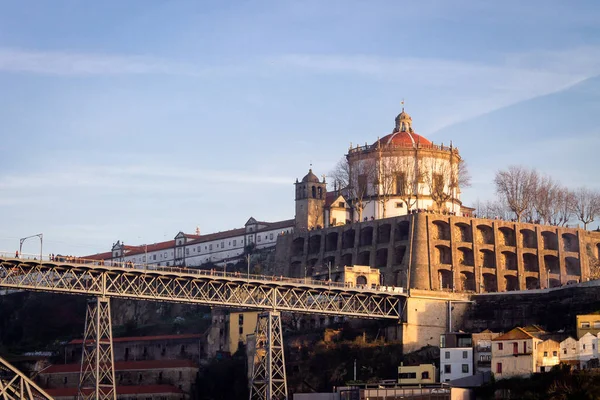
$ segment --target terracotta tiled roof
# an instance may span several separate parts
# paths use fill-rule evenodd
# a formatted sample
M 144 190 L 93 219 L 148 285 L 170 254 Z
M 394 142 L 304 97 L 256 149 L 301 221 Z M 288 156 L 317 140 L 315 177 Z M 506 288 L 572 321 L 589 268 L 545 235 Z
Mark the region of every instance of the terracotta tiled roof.
M 258 232 L 260 232 L 277 229 L 284 228 L 293 227 L 296 220 L 292 219 L 288 219 L 290 220 L 286 220 L 274 222 L 266 222 L 267 226 L 258 230 Z
M 99 253 L 82 257 L 81 258 L 89 260 L 107 260 L 112 258 L 112 252 L 107 252 L 103 253 Z
M 201 339 L 203 335 L 199 334 L 181 334 L 177 335 L 165 335 L 145 336 L 129 337 L 125 337 L 113 338 L 113 343 L 122 342 L 145 341 L 170 340 L 193 339 Z M 74 339 L 69 342 L 69 344 L 82 344 L 84 339 Z
M 215 240 L 223 239 L 235 236 L 240 236 L 245 235 L 247 229 L 243 228 L 239 228 L 231 230 L 204 235 L 197 237 L 199 238 L 187 243 L 189 244 L 194 243 L 201 243 L 210 241 Z
M 517 340 L 520 339 L 532 339 L 535 337 L 521 328 L 520 327 L 516 327 L 510 331 L 491 340 L 494 341 Z
M 385 136 L 378 141 L 383 145 L 390 145 L 411 146 L 418 144 L 426 146 L 432 144 L 429 140 L 413 132 L 401 131 L 403 132 L 395 132 Z M 376 145 L 377 141 L 373 144 Z
M 192 360 L 147 360 L 145 361 L 119 361 L 115 362 L 115 371 L 134 370 L 170 369 L 173 369 L 189 367 L 198 367 Z M 60 364 L 52 365 L 41 371 L 40 374 L 68 373 L 79 372 L 81 367 L 81 363 L 74 363 L 72 364 Z
M 116 389 L 117 394 L 125 395 L 132 394 L 159 394 L 163 393 L 167 394 L 174 393 L 184 393 L 184 391 L 172 385 L 146 385 L 144 386 L 117 386 Z M 51 396 L 54 397 L 73 397 L 77 396 L 78 388 L 74 387 L 72 388 L 43 389 Z

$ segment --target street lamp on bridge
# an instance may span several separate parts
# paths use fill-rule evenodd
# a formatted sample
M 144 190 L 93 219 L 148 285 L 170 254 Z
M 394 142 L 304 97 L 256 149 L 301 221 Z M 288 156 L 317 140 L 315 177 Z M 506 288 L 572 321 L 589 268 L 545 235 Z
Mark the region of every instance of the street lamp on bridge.
M 22 246 L 25 241 L 30 238 L 38 237 L 40 240 L 40 263 L 42 262 L 43 248 L 43 232 L 39 234 L 33 235 L 25 237 L 20 239 L 19 252 L 19 253 L 22 257 Z

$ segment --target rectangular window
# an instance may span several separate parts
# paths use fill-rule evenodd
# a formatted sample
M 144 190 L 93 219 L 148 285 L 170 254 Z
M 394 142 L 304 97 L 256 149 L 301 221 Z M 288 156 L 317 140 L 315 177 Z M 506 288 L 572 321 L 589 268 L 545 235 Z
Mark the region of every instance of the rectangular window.
M 544 357 L 547 357 L 548 356 L 548 352 L 546 351 L 544 351 L 543 354 Z
M 442 174 L 440 174 L 434 173 L 432 177 L 433 179 L 433 192 L 439 194 L 444 192 L 444 186 L 445 188 L 444 182 L 444 178 Z
M 153 260 L 156 260 L 156 254 L 153 255 Z
M 462 373 L 469 373 L 469 365 L 467 364 L 462 364 Z
M 211 243 L 209 246 L 209 251 L 212 251 L 213 250 L 213 246 Z
M 238 318 L 238 321 L 239 325 L 243 325 L 244 321 L 244 315 L 242 314 L 240 314 Z
M 498 350 L 503 350 L 503 343 L 498 343 Z
M 593 324 L 593 328 L 596 329 L 600 329 L 600 321 L 594 321 Z
M 558 356 L 557 351 L 553 351 L 553 357 L 557 357 Z
M 396 174 L 396 194 L 399 195 L 405 195 L 406 193 L 406 174 L 404 173 L 400 173 Z M 396 203 L 399 204 L 403 204 L 401 203 Z
M 448 365 L 444 365 L 444 373 L 449 374 L 451 373 L 451 365 L 447 364 Z
M 237 245 L 237 241 L 235 238 L 233 241 L 233 246 L 236 246 Z
M 513 342 L 513 354 L 518 354 L 518 344 L 517 342 Z
M 339 207 L 341 208 L 345 208 L 345 202 L 339 202 Z
M 463 351 L 463 357 L 464 359 L 468 358 L 468 353 L 467 351 Z
M 451 352 L 447 351 L 445 353 L 445 359 L 449 359 L 450 357 L 450 353 Z
M 584 351 L 586 349 L 586 345 L 584 344 L 582 346 Z
M 426 380 L 426 379 L 430 379 L 429 376 L 429 372 L 427 371 L 423 371 L 422 374 L 421 379 Z
M 565 347 L 563 350 L 563 354 L 567 355 L 565 354 L 567 354 L 567 350 Z
M 273 240 L 274 236 L 273 232 L 272 234 L 271 232 L 269 235 L 269 240 Z
M 497 373 L 501 374 L 502 372 L 502 363 L 497 363 L 496 369 L 496 373 Z
M 221 247 L 223 250 L 224 246 L 224 241 L 222 241 L 221 243 Z
M 581 324 L 581 328 L 584 329 L 589 329 L 590 327 L 590 322 L 582 322 Z
M 239 326 L 239 335 L 242 335 L 243 333 L 243 326 Z
M 261 237 L 262 236 L 258 235 L 257 240 L 259 242 L 261 242 Z
M 358 197 L 363 197 L 367 192 L 367 175 L 365 174 L 362 174 L 357 177 L 358 182 Z
M 404 204 L 403 202 L 396 202 L 395 205 L 396 208 L 403 208 Z
M 198 253 L 202 252 L 201 251 L 201 246 L 198 246 L 197 249 Z
M 185 254 L 188 255 L 189 255 L 189 248 L 186 248 L 185 250 Z M 166 253 L 165 256 L 166 258 Z

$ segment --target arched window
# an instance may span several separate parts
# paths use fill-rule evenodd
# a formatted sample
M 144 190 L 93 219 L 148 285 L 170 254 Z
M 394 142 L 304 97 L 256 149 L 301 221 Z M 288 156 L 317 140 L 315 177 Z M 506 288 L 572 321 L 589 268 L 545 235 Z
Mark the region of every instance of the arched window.
M 322 199 L 322 194 L 323 196 L 322 189 L 321 187 L 320 187 L 318 187 L 318 198 L 321 199 Z
M 316 187 L 314 186 L 312 186 L 312 198 L 316 198 L 317 197 L 316 194 Z

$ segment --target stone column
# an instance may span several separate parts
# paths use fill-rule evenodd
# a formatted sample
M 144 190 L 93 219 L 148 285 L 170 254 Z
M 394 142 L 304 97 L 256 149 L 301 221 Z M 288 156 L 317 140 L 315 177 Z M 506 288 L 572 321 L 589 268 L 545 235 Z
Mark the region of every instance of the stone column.
M 539 287 L 543 289 L 544 288 L 548 288 L 548 272 L 546 267 L 544 263 L 543 239 L 541 226 L 536 224 L 536 245 L 537 254 L 539 277 Z
M 492 225 L 494 237 L 494 250 L 496 265 L 496 273 L 497 287 L 497 291 L 500 292 L 506 291 L 506 287 L 504 275 L 504 268 L 502 265 L 502 255 L 499 237 L 500 233 L 499 230 L 498 221 L 493 221 Z
M 577 233 L 579 248 L 578 256 L 580 265 L 580 282 L 588 281 L 590 278 L 589 257 L 588 257 L 586 244 L 584 239 L 584 235 L 587 231 L 581 229 L 577 229 Z
M 482 266 L 479 260 L 479 244 L 477 240 L 477 233 L 476 220 L 472 218 L 470 219 L 471 225 L 471 230 L 472 246 L 474 266 L 474 275 L 475 287 L 476 293 L 481 293 L 483 285 L 483 275 Z
M 557 228 L 558 256 L 560 272 L 560 281 L 561 285 L 565 285 L 568 280 L 566 268 L 566 264 L 564 256 L 564 240 L 562 236 L 562 229 Z
M 526 290 L 526 280 L 524 267 L 523 256 L 523 243 L 519 229 L 520 223 L 514 223 L 513 227 L 515 234 L 515 245 L 516 251 L 515 251 L 517 262 L 517 275 L 519 290 Z
M 428 215 L 424 213 L 417 214 L 412 214 L 410 220 L 411 227 L 409 233 L 410 237 L 409 241 L 409 245 L 412 257 L 409 274 L 410 276 L 410 288 L 432 290 L 431 284 L 432 280 L 431 273 L 430 260 L 428 236 Z M 412 236 L 410 234 L 412 230 Z
M 450 241 L 449 245 L 451 253 L 451 258 L 452 284 L 452 291 L 462 291 L 463 289 L 461 283 L 460 264 L 458 260 L 457 240 L 455 231 L 454 227 L 455 221 L 454 217 L 450 217 L 444 222 L 447 222 L 449 227 L 450 233 Z

